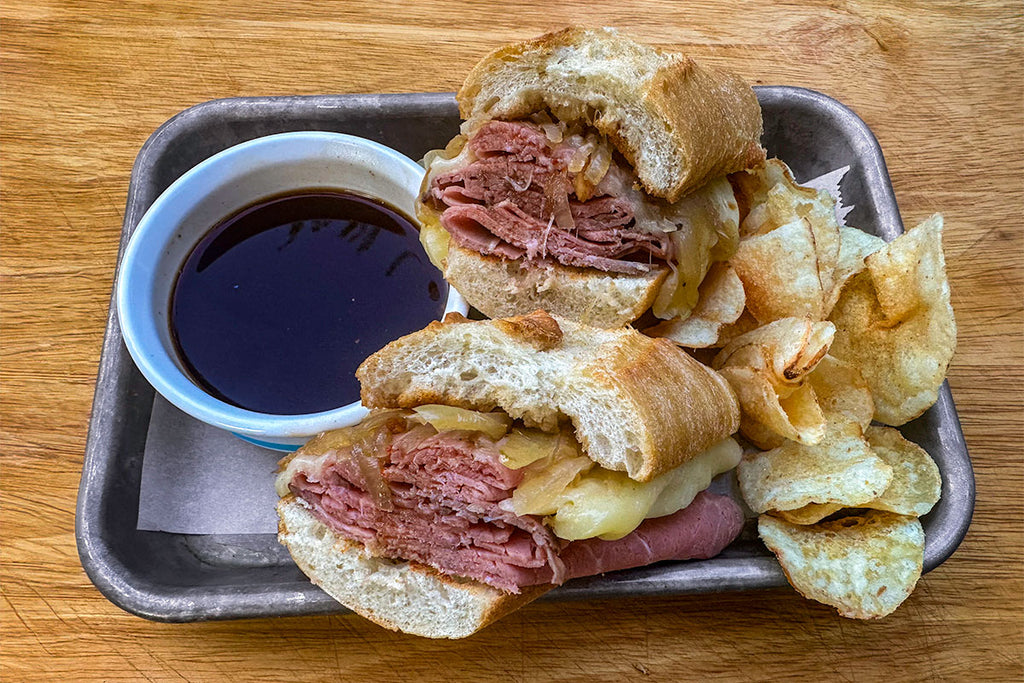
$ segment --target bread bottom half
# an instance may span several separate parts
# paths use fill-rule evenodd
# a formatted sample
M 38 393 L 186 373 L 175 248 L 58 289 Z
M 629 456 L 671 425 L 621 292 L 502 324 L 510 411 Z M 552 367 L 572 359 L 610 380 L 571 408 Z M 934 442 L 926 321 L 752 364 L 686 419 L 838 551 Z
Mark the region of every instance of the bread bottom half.
M 573 268 L 550 262 L 524 267 L 520 261 L 485 255 L 450 244 L 446 260 L 445 277 L 470 304 L 489 317 L 498 318 L 527 314 L 539 309 L 601 328 L 613 329 L 628 325 L 641 316 L 653 303 L 668 272 L 667 268 L 661 267 L 640 275 L 608 273 L 595 269 Z
M 361 544 L 341 538 L 315 517 L 303 501 L 292 494 L 280 499 L 277 508 L 279 519 L 279 538 L 301 570 L 318 586 L 335 599 L 358 614 L 386 628 L 424 637 L 457 639 L 471 635 L 494 621 L 539 597 L 554 586 L 548 585 L 525 588 L 517 596 L 472 580 L 449 577 L 423 565 L 372 556 Z

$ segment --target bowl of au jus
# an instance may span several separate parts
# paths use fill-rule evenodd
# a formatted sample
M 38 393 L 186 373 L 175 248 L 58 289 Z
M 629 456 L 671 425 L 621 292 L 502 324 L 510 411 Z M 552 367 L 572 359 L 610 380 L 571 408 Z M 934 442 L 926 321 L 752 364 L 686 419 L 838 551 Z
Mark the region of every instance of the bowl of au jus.
M 160 195 L 140 221 L 124 252 L 116 285 L 117 313 L 126 347 L 142 374 L 166 400 L 191 416 L 258 445 L 290 451 L 321 431 L 357 424 L 365 414 L 354 372 L 364 359 L 390 341 L 420 328 L 454 310 L 466 314 L 467 304 L 432 265 L 420 245 L 414 207 L 424 173 L 422 167 L 396 151 L 367 139 L 330 132 L 294 132 L 263 137 L 229 148 L 189 170 Z

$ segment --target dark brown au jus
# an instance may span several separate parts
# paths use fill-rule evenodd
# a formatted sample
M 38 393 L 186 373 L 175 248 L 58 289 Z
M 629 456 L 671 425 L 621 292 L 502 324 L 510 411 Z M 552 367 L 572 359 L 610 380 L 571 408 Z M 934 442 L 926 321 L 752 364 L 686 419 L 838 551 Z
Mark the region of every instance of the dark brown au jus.
M 219 223 L 197 244 L 179 273 L 171 298 L 171 333 L 180 357 L 197 384 L 219 399 L 253 411 L 276 414 L 306 414 L 337 408 L 359 399 L 359 387 L 353 372 L 366 357 L 397 337 L 421 328 L 442 315 L 448 288 L 421 248 L 415 224 L 398 210 L 376 200 L 340 191 L 310 189 L 267 198 L 239 211 Z

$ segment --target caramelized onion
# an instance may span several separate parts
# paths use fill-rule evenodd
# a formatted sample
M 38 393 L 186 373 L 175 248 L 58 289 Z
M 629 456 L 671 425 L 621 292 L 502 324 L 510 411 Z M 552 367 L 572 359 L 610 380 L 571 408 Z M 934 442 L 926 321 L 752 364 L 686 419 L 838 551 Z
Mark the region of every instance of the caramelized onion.
M 563 437 L 562 433 L 547 433 L 536 429 L 514 428 L 499 445 L 502 464 L 511 469 L 520 469 L 540 459 L 553 456 L 557 450 Z
M 395 409 L 372 410 L 358 425 L 322 432 L 298 449 L 297 455 L 309 454 L 314 455 L 320 455 L 332 450 L 343 450 L 373 434 L 393 421 L 402 420 L 411 413 L 407 410 Z
M 584 173 L 587 182 L 596 187 L 601 181 L 607 173 L 612 161 L 612 152 L 610 144 L 606 141 L 604 141 L 597 146 Z
M 445 147 L 438 155 L 442 158 L 448 160 L 455 158 L 463 151 L 469 138 L 465 135 L 460 134 L 452 138 Z
M 541 125 L 555 122 L 548 110 L 543 109 L 530 115 L 529 120 L 538 125 Z
M 534 173 L 534 169 L 530 168 L 530 174 L 525 183 L 521 184 L 517 183 L 512 177 L 506 175 L 505 179 L 512 188 L 517 192 L 523 192 L 529 189 L 529 188 L 532 183 Z
M 594 187 L 589 184 L 582 173 L 578 173 L 573 176 L 573 183 L 574 193 L 579 201 L 584 202 L 588 200 L 592 195 Z
M 571 485 L 578 475 L 594 466 L 593 461 L 585 455 L 557 460 L 550 465 L 546 465 L 546 459 L 537 462 L 530 466 L 537 468 L 528 474 L 515 490 L 512 497 L 512 509 L 519 515 L 533 514 L 544 515 L 555 513 L 560 507 L 560 497 L 567 487 Z
M 606 141 L 602 141 L 593 151 L 585 168 L 582 173 L 576 173 L 573 178 L 574 191 L 578 200 L 585 202 L 593 196 L 597 187 L 607 174 L 612 162 L 612 148 Z
M 477 431 L 496 441 L 500 439 L 506 434 L 511 423 L 511 419 L 503 412 L 493 412 L 487 413 L 445 405 L 433 404 L 427 404 L 414 409 L 415 416 L 410 418 L 418 422 L 429 424 L 439 432 L 458 430 L 468 430 Z
M 367 436 L 358 443 L 351 446 L 348 455 L 357 465 L 363 480 L 364 488 L 370 495 L 376 508 L 385 511 L 392 511 L 394 507 L 392 499 L 390 486 L 383 478 L 381 470 L 381 460 L 386 451 L 391 436 L 387 429 L 382 429 L 373 436 Z
M 275 483 L 278 495 L 284 495 L 296 475 L 303 474 L 312 482 L 321 476 L 324 467 L 332 459 L 344 460 L 348 459 L 355 463 L 363 480 L 363 484 L 377 508 L 383 510 L 392 510 L 391 490 L 381 475 L 381 462 L 389 447 L 392 436 L 404 427 L 409 411 L 396 409 L 372 411 L 361 423 L 353 426 L 321 433 L 305 444 L 288 462 Z
M 574 136 L 570 141 L 570 145 L 574 147 L 573 155 L 568 162 L 567 170 L 571 173 L 581 173 L 586 166 L 591 154 L 596 146 L 596 142 L 589 138 L 585 142 L 579 143 L 579 136 Z
M 562 142 L 564 132 L 562 126 L 556 123 L 545 123 L 540 125 L 549 142 L 556 144 Z
M 568 180 L 564 174 L 553 174 L 546 183 L 544 190 L 544 211 L 552 216 L 556 225 L 562 230 L 569 231 L 575 229 L 575 223 L 572 215 L 568 197 L 569 190 Z

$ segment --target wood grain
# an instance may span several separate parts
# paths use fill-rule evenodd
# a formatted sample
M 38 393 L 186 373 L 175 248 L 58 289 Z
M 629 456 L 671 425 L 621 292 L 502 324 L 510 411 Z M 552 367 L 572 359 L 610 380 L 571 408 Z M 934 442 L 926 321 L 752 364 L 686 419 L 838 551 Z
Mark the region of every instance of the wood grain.
M 1024 523 L 1022 519 L 1022 377 L 1024 153 L 1022 18 L 1019 1 L 939 2 L 628 2 L 546 3 L 351 2 L 111 1 L 10 0 L 0 8 L 2 64 L 0 267 L 2 457 L 0 461 L 2 672 L 4 680 L 284 680 L 300 666 L 312 678 L 351 680 L 673 680 L 719 676 L 745 680 L 785 677 L 807 680 L 1020 679 L 1024 672 Z M 618 26 L 646 39 L 739 71 L 754 83 L 800 85 L 822 91 L 848 104 L 866 120 L 882 144 L 905 222 L 913 223 L 939 210 L 946 214 L 945 246 L 961 337 L 949 377 L 977 475 L 978 501 L 971 531 L 953 558 L 923 579 L 914 595 L 895 615 L 875 624 L 842 620 L 789 590 L 531 606 L 464 642 L 438 643 L 392 634 L 352 616 L 169 625 L 140 620 L 109 604 L 83 574 L 75 547 L 74 508 L 128 182 L 134 156 L 152 130 L 180 110 L 204 100 L 228 96 L 452 90 L 485 50 L 571 23 Z

